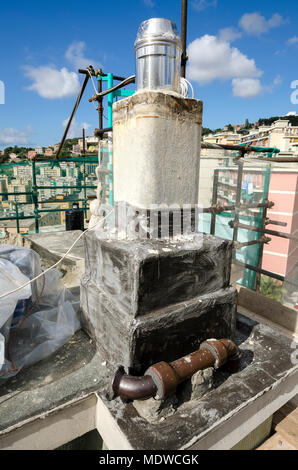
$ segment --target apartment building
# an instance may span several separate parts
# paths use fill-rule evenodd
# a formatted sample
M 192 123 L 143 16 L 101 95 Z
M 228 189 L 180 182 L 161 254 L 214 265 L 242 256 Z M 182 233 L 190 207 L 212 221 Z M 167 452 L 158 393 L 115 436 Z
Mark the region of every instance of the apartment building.
M 5 192 L 7 192 L 8 180 L 8 178 L 6 177 L 1 177 L 0 180 L 0 193 Z M 1 196 L 0 194 L 0 201 L 2 201 L 4 196 Z
M 270 126 L 261 126 L 251 129 L 247 135 L 243 135 L 226 130 L 216 134 L 211 134 L 203 138 L 204 142 L 229 145 L 235 145 L 244 144 L 261 147 L 275 147 L 280 149 L 281 153 L 289 153 L 298 154 L 298 126 L 292 126 L 289 120 L 278 119 Z M 244 126 L 240 125 L 238 126 L 234 126 L 234 129 L 240 129 Z
M 22 165 L 14 165 L 13 168 L 13 174 L 14 178 L 18 179 L 22 179 L 27 180 L 32 178 L 32 169 L 31 165 L 26 165 L 28 166 Z
M 40 166 L 40 176 L 46 178 L 56 178 L 61 177 L 61 168 L 57 166 L 55 166 L 52 168 L 46 165 L 44 166 Z
M 42 201 L 55 197 L 60 194 L 68 195 L 73 193 L 78 190 L 73 186 L 78 186 L 78 178 L 69 176 L 65 177 L 58 177 L 54 178 L 41 175 L 37 175 L 36 179 L 37 181 L 37 185 L 40 186 L 39 192 L 39 196 Z M 63 189 L 59 188 L 58 190 L 56 186 L 63 187 Z M 45 188 L 41 187 L 45 186 Z
M 79 155 L 81 154 L 81 148 L 79 144 L 75 144 L 77 145 L 73 145 L 72 148 L 72 153 Z
M 208 134 L 210 135 L 204 137 L 203 140 L 204 142 L 213 144 L 234 145 L 239 145 L 241 142 L 241 135 L 237 133 L 235 133 L 228 131 L 224 131 L 216 134 Z
M 99 164 L 87 164 L 85 165 L 86 171 L 86 173 L 89 177 L 89 175 L 93 175 L 95 176 L 96 169 L 98 165 Z
M 48 149 L 45 149 L 44 155 L 50 157 L 48 156 L 52 156 L 54 152 L 55 151 L 51 148 L 46 148 Z
M 241 143 L 255 146 L 266 147 L 275 147 L 279 149 L 283 153 L 289 153 L 298 154 L 298 126 L 292 126 L 289 120 L 277 120 L 270 126 L 260 126 L 259 128 L 250 130 L 249 135 L 241 136 Z
M 35 151 L 37 154 L 38 155 L 42 155 L 43 153 L 43 148 L 41 146 L 37 146 L 35 149 Z
M 93 136 L 87 136 L 86 138 L 85 136 L 85 141 L 86 149 L 84 150 L 93 151 L 91 152 L 98 150 L 99 139 L 97 137 Z M 83 151 L 83 138 L 79 138 L 81 139 L 78 139 L 78 144 L 79 146 L 81 151 Z
M 31 185 L 31 181 L 28 181 L 24 182 L 24 180 L 20 179 L 15 179 L 10 182 L 7 186 L 7 191 L 10 193 L 22 193 L 29 192 L 32 190 Z M 14 194 L 16 195 L 12 195 L 8 196 L 8 200 L 14 201 L 16 202 L 23 203 L 30 202 L 31 197 L 30 195 L 22 194 Z
M 75 165 L 73 166 L 67 166 L 65 170 L 66 176 L 67 177 L 71 177 L 78 178 L 79 174 L 79 168 L 75 167 Z
M 267 225 L 268 229 L 289 233 L 295 236 L 298 234 L 298 169 L 284 169 L 280 168 L 272 171 L 269 189 L 269 200 L 274 201 L 274 206 L 267 212 L 269 219 L 286 223 L 286 227 L 273 225 Z M 263 269 L 269 269 L 290 278 L 298 262 L 298 241 L 285 239 L 278 237 L 271 236 L 271 240 L 269 244 L 264 247 L 263 262 Z
M 37 152 L 32 150 L 33 151 L 29 151 L 28 150 L 27 155 L 28 160 L 32 160 L 33 159 L 37 156 Z

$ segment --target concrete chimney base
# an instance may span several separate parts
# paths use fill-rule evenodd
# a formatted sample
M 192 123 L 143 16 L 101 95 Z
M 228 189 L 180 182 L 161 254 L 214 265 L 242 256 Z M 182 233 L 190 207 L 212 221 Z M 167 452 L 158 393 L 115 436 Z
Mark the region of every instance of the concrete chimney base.
M 197 234 L 190 239 L 178 240 L 105 240 L 98 238 L 96 232 L 88 232 L 86 236 L 86 271 L 81 281 L 81 304 L 84 326 L 90 336 L 94 338 L 101 355 L 112 369 L 121 363 L 129 372 L 142 373 L 152 364 L 161 360 L 172 361 L 198 348 L 200 342 L 208 338 L 230 337 L 234 333 L 237 298 L 236 288 L 229 286 L 232 243 L 209 235 Z

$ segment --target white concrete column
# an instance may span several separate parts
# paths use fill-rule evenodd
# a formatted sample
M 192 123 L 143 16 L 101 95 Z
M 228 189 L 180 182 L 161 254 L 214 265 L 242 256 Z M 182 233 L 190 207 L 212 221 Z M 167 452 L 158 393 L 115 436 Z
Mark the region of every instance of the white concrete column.
M 115 202 L 123 201 L 139 208 L 148 208 L 154 204 L 164 204 L 168 205 L 179 204 L 197 204 L 198 198 L 199 164 L 202 117 L 202 102 L 194 99 L 185 99 L 176 94 L 166 92 L 146 91 L 141 91 L 130 97 L 117 102 L 113 106 L 113 150 L 114 172 L 114 196 Z

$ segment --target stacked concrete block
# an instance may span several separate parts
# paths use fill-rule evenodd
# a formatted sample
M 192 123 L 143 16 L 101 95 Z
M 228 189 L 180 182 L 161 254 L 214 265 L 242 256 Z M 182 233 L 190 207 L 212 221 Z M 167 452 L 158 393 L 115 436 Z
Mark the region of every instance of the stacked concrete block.
M 83 323 L 89 334 L 93 337 L 102 356 L 112 368 L 122 363 L 132 373 L 143 373 L 151 363 L 163 360 L 171 361 L 198 348 L 200 342 L 208 338 L 231 337 L 235 326 L 236 302 L 236 290 L 229 286 L 231 258 L 231 243 L 209 235 L 197 234 L 191 238 L 176 240 L 104 240 L 97 237 L 96 232 L 88 232 L 86 236 L 86 271 L 81 283 L 81 304 L 83 315 Z

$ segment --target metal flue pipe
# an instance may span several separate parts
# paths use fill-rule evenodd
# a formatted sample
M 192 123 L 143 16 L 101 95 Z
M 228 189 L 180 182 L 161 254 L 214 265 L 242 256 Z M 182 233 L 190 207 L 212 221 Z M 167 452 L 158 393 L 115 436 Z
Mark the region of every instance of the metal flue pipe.
M 112 383 L 112 392 L 108 398 L 113 399 L 118 396 L 134 400 L 146 399 L 157 396 L 160 400 L 175 392 L 178 385 L 191 377 L 198 371 L 211 367 L 218 368 L 227 363 L 230 372 L 235 372 L 239 367 L 241 356 L 239 348 L 234 342 L 229 339 L 223 339 L 219 340 L 211 339 L 203 342 L 198 350 L 188 355 L 169 363 L 163 361 L 155 364 L 149 367 L 143 376 L 139 377 L 133 376 L 126 374 L 123 367 L 118 368 Z

